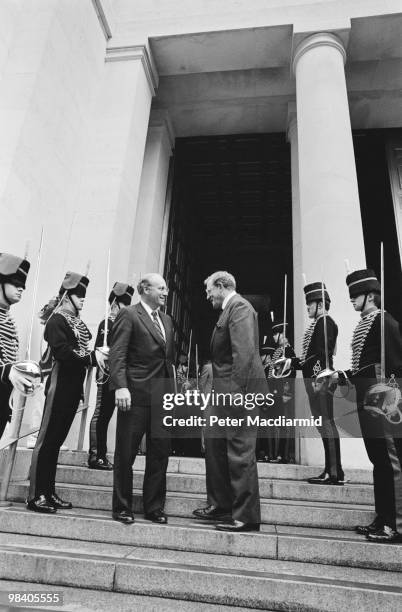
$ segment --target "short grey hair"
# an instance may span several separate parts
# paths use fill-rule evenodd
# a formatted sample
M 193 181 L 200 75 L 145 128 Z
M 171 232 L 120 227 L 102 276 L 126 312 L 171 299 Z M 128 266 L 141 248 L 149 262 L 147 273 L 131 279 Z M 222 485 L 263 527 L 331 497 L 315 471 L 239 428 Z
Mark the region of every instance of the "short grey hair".
M 158 273 L 146 273 L 140 280 L 137 286 L 137 290 L 139 295 L 143 295 L 146 288 L 150 287 L 155 279 L 155 277 L 161 278 L 164 282 L 165 282 L 162 276 Z
M 223 288 L 229 289 L 236 290 L 236 281 L 233 275 L 226 271 L 217 271 L 205 279 L 204 283 L 206 287 L 208 283 L 212 283 L 216 287 L 219 283 Z

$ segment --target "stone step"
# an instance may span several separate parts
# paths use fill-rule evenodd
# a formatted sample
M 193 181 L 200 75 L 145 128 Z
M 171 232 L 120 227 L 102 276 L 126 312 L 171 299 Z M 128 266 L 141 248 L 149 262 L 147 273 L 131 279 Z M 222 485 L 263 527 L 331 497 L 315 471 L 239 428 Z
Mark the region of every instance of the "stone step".
M 373 509 L 366 505 L 339 504 L 322 502 L 314 502 L 294 500 L 264 499 L 261 504 L 262 522 L 277 525 L 290 525 L 339 529 L 353 529 L 355 525 L 370 523 L 374 517 Z M 75 507 L 111 511 L 111 487 L 89 486 L 74 484 L 62 483 L 57 487 L 57 491 L 60 496 L 72 502 Z M 168 491 L 165 508 L 168 515 L 189 517 L 194 509 L 205 505 L 206 501 L 204 495 L 193 493 L 183 493 Z M 28 482 L 11 483 L 9 490 L 9 500 L 23 502 L 27 498 Z M 134 490 L 134 512 L 142 512 L 142 502 L 141 491 Z
M 400 585 L 400 574 L 373 570 L 324 566 L 308 563 L 286 562 L 269 559 L 244 559 L 241 567 L 236 566 L 238 557 L 193 553 L 174 552 L 155 549 L 91 542 L 78 542 L 56 538 L 3 534 L 0 540 L 0 579 L 15 580 L 137 594 L 183 600 L 261 609 L 310 611 L 314 610 L 339 612 L 350 607 L 356 612 L 371 611 L 394 612 L 402 607 L 402 589 Z M 122 530 L 137 528 L 120 525 Z
M 290 464 L 280 464 L 258 463 L 258 470 L 260 478 L 264 478 L 286 480 L 305 480 L 310 477 L 315 476 L 322 470 L 322 466 L 310 466 Z M 205 462 L 203 458 L 169 457 L 168 473 L 197 474 L 205 474 Z M 59 455 L 59 465 L 87 466 L 88 453 L 84 451 L 61 451 Z M 15 472 L 19 474 L 24 479 L 28 478 L 28 473 L 32 451 L 24 448 L 18 448 Z M 361 469 L 346 469 L 346 477 L 350 482 L 358 484 L 372 484 L 372 471 Z M 135 467 L 136 471 L 144 471 L 145 467 L 145 457 L 141 455 L 136 458 Z M 113 462 L 113 454 L 108 454 L 109 459 Z
M 342 486 L 332 486 L 314 485 L 296 480 L 276 480 L 265 478 L 259 478 L 260 498 L 288 499 L 351 504 L 363 504 L 374 505 L 373 487 L 369 485 L 346 484 Z M 113 472 L 102 471 L 76 466 L 58 466 L 56 480 L 60 483 L 68 483 L 89 486 L 105 486 L 112 487 L 113 481 Z M 168 491 L 202 494 L 206 495 L 205 480 L 205 475 L 193 474 L 167 473 L 167 487 Z M 134 471 L 133 480 L 134 489 L 142 489 L 143 472 Z
M 159 526 L 136 516 L 136 524 L 129 529 L 112 520 L 109 515 L 104 512 L 74 509 L 47 516 L 28 512 L 23 505 L 0 509 L 0 530 L 3 534 L 22 534 L 60 538 L 67 534 L 72 541 L 104 542 L 109 544 L 156 548 L 165 550 L 235 556 L 240 567 L 244 567 L 244 558 L 267 559 L 375 569 L 389 571 L 402 571 L 402 546 L 386 546 L 367 542 L 363 537 L 351 532 L 310 528 L 263 525 L 261 533 L 232 534 L 216 531 L 213 524 L 190 519 L 170 517 L 168 526 Z
M 54 605 L 35 607 L 34 611 L 47 610 L 65 612 L 104 612 L 112 610 L 116 612 L 132 612 L 137 609 L 143 612 L 189 612 L 188 601 L 156 597 L 96 590 L 84 588 L 76 588 L 63 585 L 62 589 L 63 597 L 63 605 L 54 607 Z M 0 610 L 2 610 L 1 605 L 7 603 L 7 593 L 11 592 L 52 593 L 59 591 L 58 587 L 52 584 L 0 580 Z M 191 602 L 191 612 L 230 612 L 234 607 L 220 604 L 212 604 L 197 602 Z M 250 612 L 251 608 L 236 607 L 236 612 Z

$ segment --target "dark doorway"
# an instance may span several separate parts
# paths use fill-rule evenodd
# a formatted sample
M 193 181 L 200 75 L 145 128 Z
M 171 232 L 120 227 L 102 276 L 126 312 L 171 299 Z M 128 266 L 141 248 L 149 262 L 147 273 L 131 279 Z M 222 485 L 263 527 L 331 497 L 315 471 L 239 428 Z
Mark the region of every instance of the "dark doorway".
M 289 329 L 293 330 L 291 181 L 290 150 L 284 134 L 274 134 L 176 139 L 173 193 L 165 270 L 170 290 L 168 308 L 176 323 L 176 339 L 179 350 L 187 353 L 190 331 L 193 330 L 193 342 L 198 344 L 200 360 L 208 355 L 210 338 L 217 316 L 206 301 L 203 281 L 210 274 L 218 269 L 230 271 L 236 277 L 239 292 L 248 297 L 259 313 L 261 338 L 270 334 L 270 311 L 280 314 L 283 308 L 283 276 L 288 273 L 288 297 Z
M 362 220 L 367 264 L 368 267 L 374 269 L 377 275 L 380 276 L 380 242 L 384 242 L 385 280 L 385 308 L 402 324 L 402 273 L 395 219 L 395 215 L 390 184 L 390 179 L 387 161 L 386 147 L 388 138 L 397 132 L 401 135 L 401 130 L 366 130 L 354 132 L 353 136 Z

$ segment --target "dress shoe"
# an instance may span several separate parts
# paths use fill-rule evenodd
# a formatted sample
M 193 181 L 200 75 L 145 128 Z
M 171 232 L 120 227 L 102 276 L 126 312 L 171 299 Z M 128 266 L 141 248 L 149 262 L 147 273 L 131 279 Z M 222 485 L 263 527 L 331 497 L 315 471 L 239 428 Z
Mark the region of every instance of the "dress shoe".
M 326 485 L 343 486 L 344 482 L 345 481 L 341 480 L 334 476 L 330 476 L 330 475 L 324 472 L 323 473 L 316 477 L 314 477 L 307 480 L 311 484 Z
M 72 503 L 63 500 L 55 493 L 54 493 L 48 498 L 50 503 L 57 509 L 72 509 L 73 507 Z
M 214 505 L 210 505 L 203 508 L 199 508 L 193 511 L 193 515 L 197 518 L 207 520 L 213 520 L 218 521 L 231 520 L 231 512 L 218 509 Z
M 307 479 L 307 482 L 311 484 L 316 484 L 321 482 L 330 476 L 324 470 L 322 473 L 315 477 L 310 477 L 312 478 Z
M 43 494 L 38 497 L 25 502 L 28 509 L 36 512 L 48 514 L 52 514 L 56 512 L 56 508 L 55 507 L 50 500 L 47 499 Z
M 145 519 L 159 524 L 167 524 L 168 520 L 168 519 L 166 515 L 163 510 L 159 509 L 149 513 L 146 513 L 144 516 Z
M 88 468 L 93 469 L 109 471 L 113 470 L 113 464 L 105 457 L 96 457 L 98 458 L 88 460 Z
M 246 523 L 237 520 L 233 520 L 229 523 L 220 523 L 216 525 L 216 529 L 221 531 L 232 532 L 243 532 L 256 531 L 260 531 L 260 523 Z
M 365 536 L 370 542 L 383 543 L 398 543 L 402 544 L 402 535 L 389 526 L 385 525 L 380 529 L 373 533 L 369 533 Z
M 127 525 L 134 523 L 134 518 L 133 514 L 127 511 L 124 510 L 119 512 L 114 512 L 112 515 L 113 519 Z
M 287 464 L 288 462 L 288 460 L 279 455 L 276 459 L 272 459 L 271 458 L 270 463 L 277 464 Z
M 359 525 L 355 527 L 355 530 L 358 534 L 363 535 L 367 535 L 371 533 L 374 533 L 382 529 L 384 525 L 383 526 L 383 521 L 377 516 L 371 524 L 363 526 L 364 525 Z

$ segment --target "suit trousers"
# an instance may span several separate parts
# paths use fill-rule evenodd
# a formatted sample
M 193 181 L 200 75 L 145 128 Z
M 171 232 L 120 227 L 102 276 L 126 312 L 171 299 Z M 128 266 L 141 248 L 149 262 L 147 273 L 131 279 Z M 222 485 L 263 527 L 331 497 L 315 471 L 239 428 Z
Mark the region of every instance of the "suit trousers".
M 361 430 L 368 457 L 373 465 L 373 476 L 375 507 L 376 513 L 381 521 L 385 524 L 402 533 L 402 434 L 401 428 L 391 424 L 382 416 L 372 416 L 364 407 L 364 395 L 372 380 L 365 384 L 364 380 L 356 383 L 358 414 Z
M 144 433 L 146 434 L 146 464 L 143 485 L 143 509 L 145 514 L 164 508 L 166 493 L 166 474 L 170 451 L 170 440 L 166 432 L 166 437 L 157 437 L 152 429 L 152 411 L 151 406 L 132 406 L 130 410 L 125 412 L 118 410 L 117 420 L 114 462 L 113 502 L 112 500 L 113 513 L 118 513 L 122 511 L 133 512 L 133 472 L 132 468 Z
M 239 427 L 219 431 L 205 432 L 205 453 L 207 488 L 210 502 L 219 509 L 232 514 L 232 518 L 247 523 L 261 523 L 259 489 L 256 456 L 255 457 L 257 429 L 249 427 L 245 428 Z

